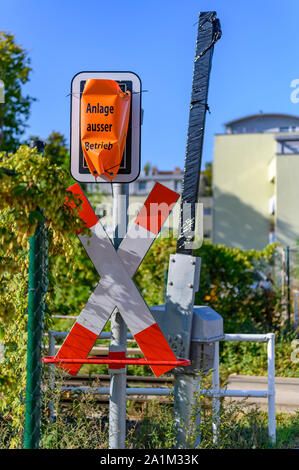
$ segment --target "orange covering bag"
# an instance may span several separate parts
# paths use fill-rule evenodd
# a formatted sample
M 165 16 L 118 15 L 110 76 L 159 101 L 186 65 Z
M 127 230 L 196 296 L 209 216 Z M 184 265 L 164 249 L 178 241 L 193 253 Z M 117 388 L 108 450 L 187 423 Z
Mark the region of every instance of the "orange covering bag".
M 130 112 L 131 94 L 129 91 L 123 92 L 115 80 L 93 79 L 86 80 L 86 82 L 81 99 L 81 143 L 83 154 L 89 169 L 90 173 L 96 177 L 103 174 L 111 180 L 115 177 L 119 170 L 126 141 Z

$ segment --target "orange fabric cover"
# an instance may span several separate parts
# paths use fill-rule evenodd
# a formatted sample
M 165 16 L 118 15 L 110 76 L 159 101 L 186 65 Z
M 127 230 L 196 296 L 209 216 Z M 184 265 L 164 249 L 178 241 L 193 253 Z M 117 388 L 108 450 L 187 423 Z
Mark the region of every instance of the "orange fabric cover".
M 130 113 L 131 95 L 129 91 L 123 92 L 116 81 L 112 80 L 98 79 L 89 79 L 86 82 L 81 99 L 81 143 L 83 154 L 91 174 L 96 177 L 100 175 L 105 175 L 112 181 L 119 170 L 126 141 Z

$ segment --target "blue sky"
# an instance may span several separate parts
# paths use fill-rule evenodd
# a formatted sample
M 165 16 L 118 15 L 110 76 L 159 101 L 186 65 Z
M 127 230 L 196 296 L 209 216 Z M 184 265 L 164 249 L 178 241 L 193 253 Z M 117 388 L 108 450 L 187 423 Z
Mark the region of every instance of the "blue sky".
M 299 31 L 298 27 L 299 5 L 298 0 L 225 0 L 188 0 L 184 2 L 177 0 L 133 0 L 125 2 L 120 0 L 89 0 L 85 2 L 76 0 L 3 0 L 0 9 L 0 29 L 16 34 L 16 41 L 26 48 L 32 61 L 33 70 L 30 83 L 26 85 L 26 91 L 39 100 L 33 105 L 27 135 L 33 134 L 45 139 L 52 130 L 60 131 L 69 139 L 69 94 L 71 78 L 78 72 L 84 70 L 129 70 L 135 72 L 141 77 L 143 88 L 150 91 L 143 94 L 144 122 L 142 130 L 142 165 L 148 161 L 164 170 L 178 166 L 183 167 L 184 161 L 197 28 L 198 15 L 200 11 L 215 10 L 222 24 L 223 36 L 215 46 L 209 93 L 209 104 L 211 111 L 207 116 L 203 161 L 213 160 L 213 134 L 223 132 L 223 123 L 235 118 L 261 111 L 299 114 L 299 105 L 291 102 L 291 81 L 299 77 Z

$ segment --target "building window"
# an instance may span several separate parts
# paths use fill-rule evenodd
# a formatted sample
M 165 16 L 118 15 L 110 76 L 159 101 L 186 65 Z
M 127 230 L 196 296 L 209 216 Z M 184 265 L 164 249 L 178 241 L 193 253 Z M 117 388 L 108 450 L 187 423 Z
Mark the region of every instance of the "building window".
M 280 154 L 298 154 L 299 152 L 299 139 L 297 140 L 279 141 L 278 146 L 277 153 Z
M 212 214 L 212 209 L 207 207 L 203 209 L 205 210 L 203 211 L 204 215 L 209 216 Z
M 146 189 L 146 182 L 144 181 L 139 181 L 138 184 L 138 190 L 141 191 Z

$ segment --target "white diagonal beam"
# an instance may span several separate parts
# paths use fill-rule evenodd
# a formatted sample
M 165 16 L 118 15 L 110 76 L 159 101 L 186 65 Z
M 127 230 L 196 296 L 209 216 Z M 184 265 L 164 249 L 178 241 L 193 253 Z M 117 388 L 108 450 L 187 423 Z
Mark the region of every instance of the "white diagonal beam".
M 100 282 L 91 296 L 57 355 L 61 359 L 80 357 L 85 358 L 108 320 L 113 310 L 117 306 L 145 356 L 149 360 L 164 358 L 175 361 L 175 357 L 134 283 L 131 279 L 149 248 L 155 239 L 179 195 L 158 183 L 152 191 L 135 221 L 130 227 L 128 233 L 122 242 L 117 253 L 79 185 L 72 186 L 70 190 L 79 196 L 83 203 L 82 210 L 80 216 L 87 224 L 91 230 L 91 237 L 78 235 L 101 278 Z M 155 366 L 153 370 L 156 375 L 160 375 L 173 367 Z M 75 365 L 67 368 L 71 374 L 75 375 L 81 366 Z

